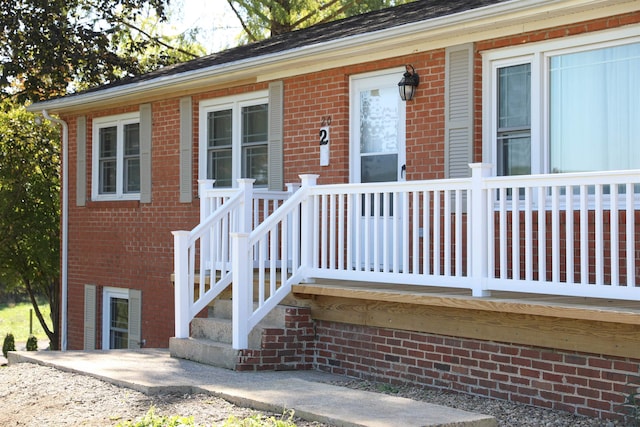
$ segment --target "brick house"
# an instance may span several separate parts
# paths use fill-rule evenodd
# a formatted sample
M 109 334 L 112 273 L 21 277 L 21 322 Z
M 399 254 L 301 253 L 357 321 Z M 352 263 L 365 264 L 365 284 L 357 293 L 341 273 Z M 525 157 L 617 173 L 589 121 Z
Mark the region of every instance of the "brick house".
M 230 298 L 232 315 L 231 369 L 315 369 L 397 384 L 410 382 L 605 418 L 619 417 L 626 380 L 640 369 L 640 213 L 640 147 L 632 135 L 640 133 L 640 1 L 454 1 L 420 0 L 409 4 L 317 26 L 215 54 L 93 90 L 35 104 L 29 109 L 57 115 L 63 124 L 63 349 L 170 347 L 173 355 L 209 363 L 217 344 L 198 336 L 214 305 Z M 401 100 L 398 81 L 419 75 L 413 99 Z M 282 326 L 259 328 L 264 317 L 284 304 Z M 259 330 L 257 345 L 249 336 Z

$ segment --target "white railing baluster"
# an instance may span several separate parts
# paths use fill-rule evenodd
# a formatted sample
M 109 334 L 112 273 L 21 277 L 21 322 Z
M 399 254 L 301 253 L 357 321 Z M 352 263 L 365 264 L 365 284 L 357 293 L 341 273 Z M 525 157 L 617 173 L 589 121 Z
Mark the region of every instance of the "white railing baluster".
M 596 263 L 595 268 L 595 285 L 604 285 L 604 276 L 603 259 L 604 255 L 603 234 L 603 216 L 602 197 L 603 195 L 602 190 L 602 185 L 598 184 L 595 187 L 595 206 L 594 210 L 595 222 L 595 259 Z
M 463 233 L 462 214 L 462 196 L 461 191 L 457 190 L 455 193 L 455 251 L 454 255 L 455 269 L 454 275 L 458 277 L 462 275 L 462 263 L 463 259 L 462 254 L 462 237 Z
M 422 228 L 423 250 L 423 269 L 422 271 L 424 275 L 429 275 L 431 271 L 431 264 L 430 251 L 431 243 L 430 239 L 431 233 L 431 217 L 430 213 L 431 209 L 431 191 L 423 191 L 423 211 Z
M 551 246 L 552 256 L 551 254 L 552 261 L 551 265 L 552 273 L 552 282 L 560 282 L 560 229 L 559 206 L 559 195 L 558 186 L 554 185 L 551 189 L 551 219 L 552 223 L 551 230 Z
M 525 226 L 525 246 L 524 250 L 525 260 L 525 280 L 533 280 L 533 224 L 532 219 L 533 215 L 532 200 L 532 194 L 530 186 L 524 189 L 524 204 Z
M 412 273 L 419 273 L 419 263 L 420 259 L 419 252 L 420 245 L 419 234 L 419 229 L 420 225 L 419 221 L 420 217 L 419 212 L 419 192 L 413 190 L 412 195 L 412 213 L 411 217 L 412 228 L 411 232 L 412 244 L 411 252 L 412 262 Z M 408 219 L 406 222 L 409 223 Z
M 609 235 L 610 243 L 609 247 L 610 249 L 610 262 L 611 270 L 610 274 L 612 286 L 619 286 L 619 255 L 620 251 L 619 242 L 619 224 L 618 201 L 619 201 L 618 194 L 618 184 L 609 186 L 611 189 L 610 194 L 609 215 L 610 231 Z
M 338 259 L 337 260 L 337 266 L 338 270 L 344 270 L 345 266 L 344 261 L 345 257 L 345 207 L 344 196 L 340 194 L 336 196 L 338 199 L 338 234 L 337 241 L 338 245 L 337 252 Z
M 547 281 L 547 255 L 546 244 L 547 240 L 546 229 L 546 195 L 547 187 L 542 186 L 537 189 L 538 203 L 538 220 L 537 224 L 538 236 L 538 281 Z
M 451 192 L 448 190 L 444 190 L 444 227 L 443 231 L 444 237 L 444 270 L 443 274 L 446 276 L 451 276 L 451 233 L 452 229 L 451 222 L 451 217 L 452 213 L 451 206 Z
M 508 249 L 507 240 L 507 211 L 506 206 L 507 192 L 507 188 L 500 188 L 499 197 L 499 243 L 500 263 L 499 267 L 501 279 L 506 279 L 508 271 L 507 264 L 508 266 L 507 259 Z
M 630 183 L 626 183 L 626 202 L 625 206 L 626 210 L 625 216 L 626 220 L 626 270 L 627 279 L 626 283 L 627 287 L 636 287 L 636 269 L 635 264 L 636 260 L 635 253 L 635 235 L 634 226 L 635 222 L 634 199 L 634 184 Z
M 512 227 L 511 251 L 512 277 L 513 279 L 517 280 L 521 279 L 520 262 L 520 232 L 519 187 L 512 187 L 511 191 L 512 219 L 511 217 Z
M 588 232 L 588 195 L 587 186 L 583 184 L 584 185 L 580 185 L 580 261 L 580 283 L 583 285 L 587 285 L 589 281 L 589 269 Z
M 565 186 L 565 198 L 566 202 L 565 213 L 566 231 L 565 235 L 566 245 L 565 259 L 566 269 L 566 284 L 572 284 L 575 282 L 574 243 L 574 225 L 575 221 L 573 212 L 574 196 L 574 186 Z
M 441 246 L 440 241 L 441 232 L 440 227 L 440 218 L 441 214 L 440 199 L 440 191 L 434 191 L 433 212 L 433 260 L 432 264 L 433 268 L 433 276 L 440 276 L 440 250 Z

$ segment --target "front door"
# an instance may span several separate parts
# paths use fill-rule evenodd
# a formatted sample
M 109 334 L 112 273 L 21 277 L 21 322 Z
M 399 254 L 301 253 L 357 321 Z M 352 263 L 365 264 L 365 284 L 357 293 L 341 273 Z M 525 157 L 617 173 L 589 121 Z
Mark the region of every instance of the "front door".
M 353 77 L 351 84 L 351 147 L 350 178 L 352 183 L 392 182 L 405 179 L 405 103 L 400 99 L 397 82 L 402 75 L 403 70 L 395 69 L 390 71 Z M 401 203 L 394 203 L 392 195 L 372 195 L 362 198 L 363 208 L 359 210 L 360 236 L 378 236 L 378 239 L 362 239 L 354 243 L 361 255 L 359 265 L 376 270 L 385 264 L 385 270 L 394 257 L 392 244 L 383 245 L 382 240 L 385 232 L 387 243 L 391 242 L 398 234 L 391 225 L 393 217 L 399 218 L 402 213 L 396 208 L 395 213 L 390 205 L 385 209 L 385 202 L 400 207 Z M 398 253 L 394 256 L 398 262 Z M 371 218 L 378 216 L 377 221 Z M 368 240 L 368 244 L 363 243 Z

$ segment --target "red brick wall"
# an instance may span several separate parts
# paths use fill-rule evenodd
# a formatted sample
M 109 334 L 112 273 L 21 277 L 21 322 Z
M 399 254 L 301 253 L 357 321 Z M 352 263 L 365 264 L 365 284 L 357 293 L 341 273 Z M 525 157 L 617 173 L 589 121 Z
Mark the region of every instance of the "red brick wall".
M 382 328 L 318 321 L 316 325 L 316 361 L 317 369 L 336 374 L 397 385 L 414 384 L 532 405 L 602 419 L 619 419 L 629 376 L 637 375 L 640 370 L 640 359 L 627 359 L 502 343 L 491 342 Z
M 297 307 L 287 307 L 285 311 L 285 328 L 271 328 L 264 331 L 262 338 L 261 349 L 249 349 L 241 351 L 236 366 L 237 371 L 286 370 L 306 370 L 313 369 L 315 341 L 314 325 L 309 308 Z

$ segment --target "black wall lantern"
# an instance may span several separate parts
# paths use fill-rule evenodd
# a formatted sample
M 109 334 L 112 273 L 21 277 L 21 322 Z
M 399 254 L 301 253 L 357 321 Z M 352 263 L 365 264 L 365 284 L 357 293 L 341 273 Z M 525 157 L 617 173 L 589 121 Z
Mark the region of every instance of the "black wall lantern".
M 400 96 L 403 101 L 409 101 L 413 99 L 415 92 L 416 88 L 419 83 L 419 77 L 412 65 L 408 64 L 405 66 L 406 70 L 400 82 L 398 83 Z

